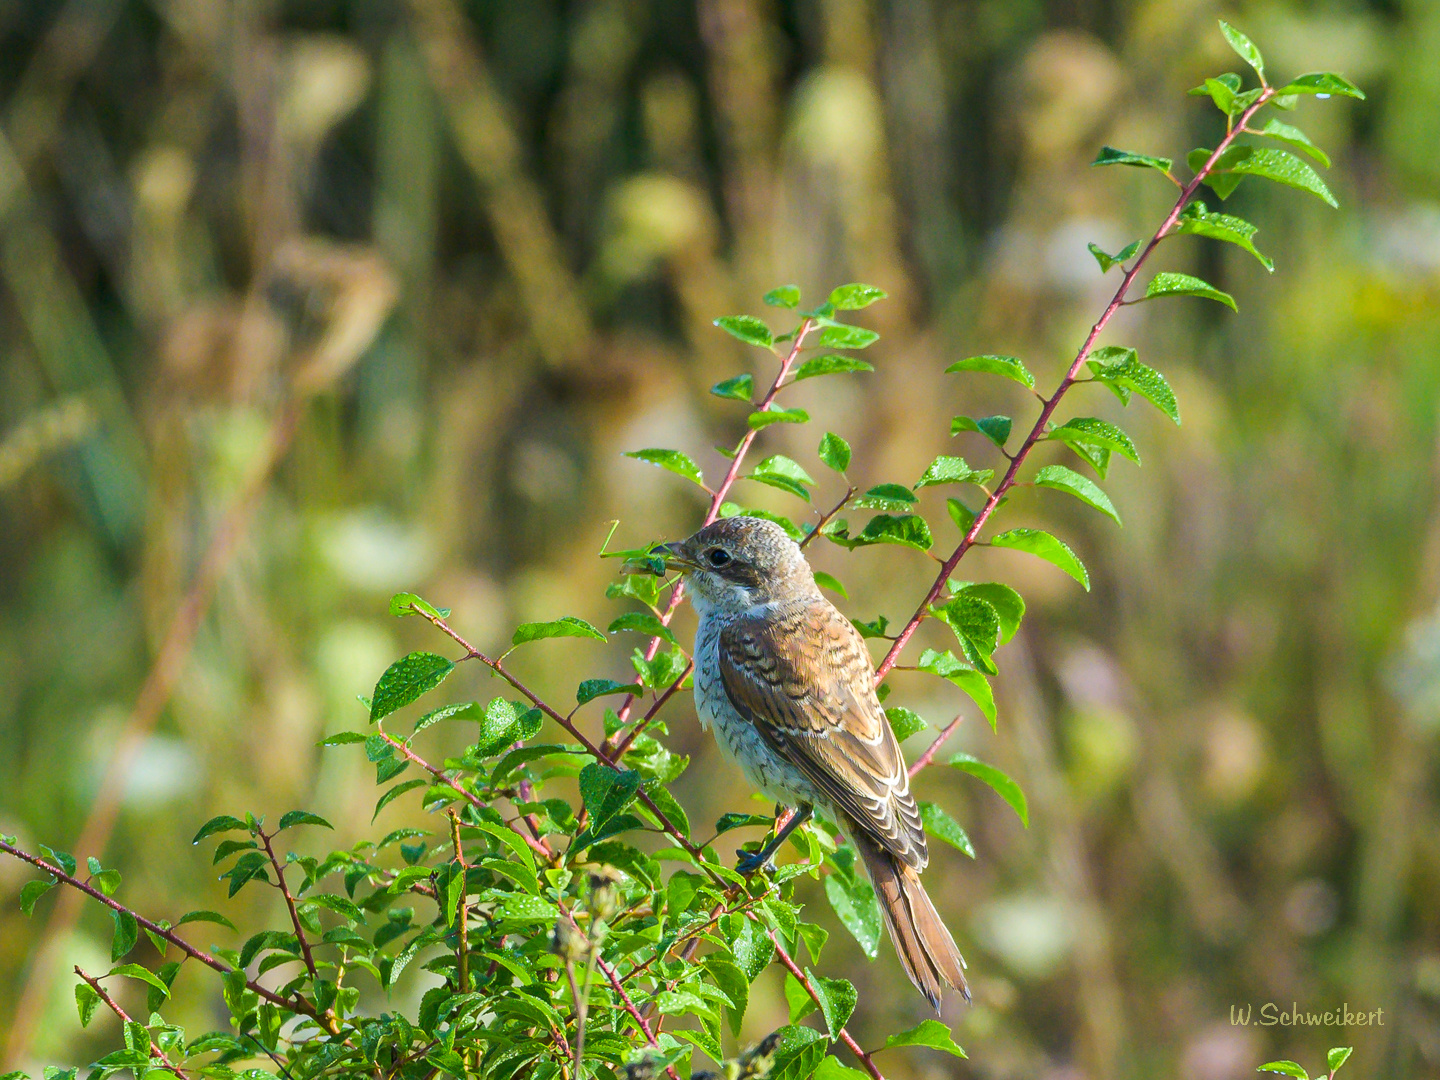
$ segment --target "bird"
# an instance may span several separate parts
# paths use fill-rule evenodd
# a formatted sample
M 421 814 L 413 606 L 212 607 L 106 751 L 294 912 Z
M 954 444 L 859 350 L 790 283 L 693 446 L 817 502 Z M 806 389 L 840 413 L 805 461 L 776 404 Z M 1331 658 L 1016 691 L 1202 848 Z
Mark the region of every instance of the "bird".
M 876 693 L 874 664 L 861 634 L 821 593 L 802 549 L 777 523 L 743 514 L 710 522 L 685 540 L 658 545 L 649 553 L 683 576 L 685 592 L 699 615 L 694 651 L 694 699 L 701 726 L 713 730 L 720 748 L 766 798 L 795 811 L 761 852 L 741 859 L 740 870 L 749 874 L 765 864 L 793 830 L 815 813 L 835 824 L 855 848 L 873 886 L 896 952 L 909 978 L 938 1013 L 946 984 L 970 1000 L 963 958 L 919 879 L 928 862 L 927 837 L 902 753 Z

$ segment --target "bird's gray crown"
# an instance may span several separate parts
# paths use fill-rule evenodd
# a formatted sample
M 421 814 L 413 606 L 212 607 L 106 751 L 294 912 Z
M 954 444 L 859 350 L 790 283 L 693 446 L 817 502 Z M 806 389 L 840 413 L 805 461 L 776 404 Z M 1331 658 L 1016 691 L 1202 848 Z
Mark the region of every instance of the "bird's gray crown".
M 690 584 L 697 604 L 738 612 L 773 603 L 810 598 L 818 594 L 813 574 L 799 546 L 778 524 L 759 518 L 739 516 L 721 519 L 706 526 L 672 548 Z

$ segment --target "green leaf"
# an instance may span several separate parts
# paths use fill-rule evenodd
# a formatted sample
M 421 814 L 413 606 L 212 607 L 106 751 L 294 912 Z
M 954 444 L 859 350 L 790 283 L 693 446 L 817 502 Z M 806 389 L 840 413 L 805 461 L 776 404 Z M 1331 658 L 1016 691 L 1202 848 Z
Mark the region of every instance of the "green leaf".
M 1000 621 L 995 609 L 983 598 L 962 593 L 942 605 L 932 606 L 930 612 L 949 626 L 954 633 L 967 660 L 985 673 L 995 675 L 997 670 L 991 657 L 996 647 Z
M 1236 95 L 1235 90 L 1229 82 L 1214 78 L 1206 78 L 1201 89 L 1210 97 L 1220 112 L 1228 116 L 1234 115 L 1236 111 L 1235 107 Z M 1236 82 L 1238 86 L 1238 77 Z
M 438 609 L 416 594 L 402 592 L 392 596 L 389 606 L 389 613 L 393 616 L 402 617 L 418 613 L 438 619 L 447 618 L 450 614 L 450 609 Z
M 796 308 L 801 298 L 801 292 L 798 286 L 792 284 L 779 287 L 764 294 L 762 301 L 768 306 L 792 309 Z
M 968 595 L 980 597 L 993 608 L 999 620 L 1000 643 L 1004 644 L 1011 640 L 1017 632 L 1025 611 L 1025 601 L 1015 589 L 1000 583 L 951 583 L 952 591 L 957 595 Z
M 607 640 L 604 634 L 584 620 L 571 616 L 562 616 L 559 620 L 548 622 L 525 623 L 517 627 L 512 638 L 512 646 L 539 640 L 562 637 L 574 637 L 587 638 L 603 642 Z
M 1264 62 L 1260 52 L 1247 36 L 1223 20 L 1219 20 L 1219 24 L 1222 34 L 1235 52 L 1248 64 L 1255 70 L 1263 81 L 1264 75 Z
M 1327 1063 L 1332 1074 L 1340 1069 L 1348 1059 L 1352 1052 L 1353 1047 L 1338 1047 L 1327 1050 Z
M 763 929 L 745 915 L 737 913 L 727 917 L 726 924 L 728 928 L 727 938 L 730 943 L 731 952 L 737 964 L 752 982 L 768 967 L 775 954 L 774 942 Z
M 1118 165 L 1152 168 L 1167 174 L 1172 170 L 1172 159 L 1141 154 L 1117 149 L 1107 145 L 1103 147 L 1096 159 L 1091 163 L 1092 167 Z
M 639 684 L 621 684 L 613 679 L 584 679 L 577 689 L 577 704 L 583 705 L 602 696 L 617 694 L 641 694 L 645 688 Z
M 989 354 L 970 357 L 956 362 L 945 368 L 946 373 L 969 371 L 983 372 L 998 375 L 1020 383 L 1030 389 L 1034 389 L 1035 379 L 1021 361 L 1014 357 Z
M 867 285 L 855 283 L 837 287 L 829 294 L 828 303 L 836 310 L 857 310 L 862 309 L 879 300 L 887 298 L 887 293 L 881 289 Z
M 896 739 L 901 742 L 920 731 L 928 727 L 926 721 L 916 713 L 903 707 L 892 707 L 885 710 L 885 714 Z
M 1312 142 L 1301 129 L 1272 118 L 1259 134 L 1285 142 L 1303 151 L 1324 167 L 1330 168 L 1331 162 L 1327 154 Z
M 973 431 L 983 435 L 998 447 L 1003 450 L 1011 432 L 1012 422 L 1010 417 L 1000 415 L 983 417 L 977 419 L 962 415 L 953 417 L 951 424 L 951 436 L 964 431 Z
M 1226 293 L 1213 287 L 1201 279 L 1182 273 L 1164 272 L 1156 275 L 1148 285 L 1144 299 L 1175 295 L 1186 295 L 1210 298 L 1228 306 L 1233 310 L 1238 310 L 1233 297 Z
M 993 470 L 972 470 L 962 457 L 941 455 L 935 458 L 915 485 L 916 489 L 945 483 L 972 483 L 983 485 L 994 476 Z
M 192 839 L 192 845 L 209 836 L 223 832 L 239 830 L 249 830 L 248 823 L 230 815 L 219 815 L 206 821 Z
M 717 383 L 709 389 L 709 393 L 720 398 L 747 401 L 752 400 L 753 392 L 753 377 L 748 373 L 735 376 Z
M 844 598 L 848 599 L 848 593 L 844 586 L 837 578 L 823 571 L 814 571 L 814 577 L 817 585 L 835 592 Z
M 1286 1060 L 1268 1062 L 1258 1067 L 1256 1072 L 1274 1072 L 1297 1078 L 1297 1080 L 1308 1080 L 1308 1075 L 1302 1067 L 1296 1063 Z
M 1224 214 L 1209 212 L 1199 200 L 1188 203 L 1177 224 L 1177 233 L 1204 236 L 1235 244 L 1253 255 L 1269 272 L 1274 270 L 1272 261 L 1256 249 L 1251 239 L 1258 230 L 1253 224 L 1240 218 Z
M 713 325 L 719 327 L 745 343 L 768 349 L 773 345 L 773 335 L 768 326 L 760 319 L 747 315 L 726 316 L 715 319 Z
M 904 515 L 900 516 L 881 514 L 873 518 L 852 542 L 858 546 L 885 543 L 907 546 L 927 552 L 933 543 L 928 525 L 925 520 L 917 515 Z
M 1324 182 L 1310 166 L 1289 152 L 1273 148 L 1239 145 L 1228 147 L 1204 182 L 1223 199 L 1227 198 L 1245 175 L 1255 175 L 1310 192 L 1332 207 L 1339 206 Z M 1190 152 L 1188 161 L 1192 169 L 1199 170 L 1212 152 L 1201 149 Z
M 965 504 L 954 498 L 947 498 L 947 510 L 962 535 L 966 535 L 972 526 L 976 516 Z
M 43 843 L 40 847 L 42 852 L 57 866 L 70 876 L 74 876 L 77 871 L 77 864 L 74 856 L 67 852 L 54 849 Z
M 716 821 L 715 830 L 718 835 L 739 827 L 770 827 L 774 820 L 767 816 L 744 813 L 725 813 Z
M 1088 572 L 1081 561 L 1065 543 L 1048 533 L 1038 529 L 1020 528 L 993 536 L 989 542 L 991 546 L 1028 552 L 1048 561 L 1070 575 L 1088 591 L 1090 587 Z
M 464 702 L 451 704 L 434 709 L 426 713 L 417 721 L 412 736 L 429 727 L 444 720 L 458 718 L 464 720 L 479 720 L 483 714 L 477 702 Z
M 995 790 L 1015 811 L 1026 828 L 1028 828 L 1028 807 L 1025 795 L 1017 783 L 1001 770 L 977 759 L 967 753 L 960 752 L 951 757 L 947 764 L 978 778 Z
M 190 911 L 181 916 L 175 923 L 176 927 L 194 922 L 206 922 L 224 926 L 234 931 L 238 929 L 228 918 L 216 912 L 202 909 Z
M 1095 379 L 1111 388 L 1123 402 L 1128 402 L 1129 391 L 1138 393 L 1166 415 L 1178 426 L 1181 422 L 1178 406 L 1173 392 L 1162 375 L 1138 360 L 1134 349 L 1112 346 L 1107 346 L 1094 351 L 1088 364 Z
M 1068 468 L 1060 465 L 1048 465 L 1038 471 L 1033 481 L 1034 485 L 1065 491 L 1112 517 L 1119 524 L 1120 518 L 1109 498 L 1101 488 L 1092 481 Z
M 808 413 L 803 409 L 798 408 L 790 409 L 779 408 L 773 404 L 763 411 L 752 412 L 747 419 L 748 426 L 754 430 L 759 430 L 776 423 L 806 423 L 810 419 Z
M 591 819 L 590 828 L 592 832 L 620 812 L 634 800 L 641 784 L 640 772 L 633 770 L 619 771 L 607 765 L 592 762 L 581 771 L 579 778 L 580 794 Z
M 790 1025 L 774 1033 L 776 1040 L 772 1067 L 766 1075 L 766 1080 L 809 1080 L 826 1057 L 827 1043 L 823 1034 L 812 1029 Z
M 1277 90 L 1277 96 L 1284 96 L 1302 94 L 1329 95 L 1339 95 L 1365 100 L 1365 94 L 1346 78 L 1334 73 L 1321 72 L 1304 74 Z
M 873 365 L 857 358 L 835 355 L 829 355 L 811 359 L 804 362 L 795 369 L 793 381 L 798 382 L 810 378 L 837 373 L 844 373 L 860 371 L 869 372 L 874 370 Z
M 78 1013 L 82 1028 L 87 1027 L 93 1016 L 95 1011 L 101 1000 L 98 994 L 88 983 L 82 981 L 75 985 L 74 994 Z M 28 1079 L 23 1073 L 10 1073 L 5 1076 Z M 0 1080 L 6 1080 L 3 1076 Z
M 835 471 L 842 474 L 848 469 L 851 458 L 851 452 L 849 444 L 841 437 L 833 433 L 827 432 L 822 438 L 819 445 L 818 452 L 820 459 L 826 466 Z
M 925 829 L 929 834 L 952 845 L 974 859 L 976 854 L 965 830 L 943 809 L 933 802 L 920 801 L 919 806 Z
M 882 927 L 882 917 L 878 901 L 869 882 L 852 872 L 849 876 L 833 872 L 823 879 L 826 897 L 841 923 L 859 944 L 866 955 L 872 958 L 877 956 Z
M 681 476 L 703 487 L 703 476 L 699 467 L 688 455 L 676 450 L 656 448 L 651 448 L 628 452 L 623 455 L 649 463 Z
M 657 616 L 650 612 L 627 612 L 618 617 L 609 624 L 606 631 L 612 634 L 627 631 L 637 632 L 653 637 L 658 637 L 672 645 L 679 644 L 673 633 Z
M 282 831 L 297 825 L 316 825 L 334 830 L 334 826 L 320 816 L 301 810 L 293 810 L 283 815 L 279 822 L 277 831 Z
M 135 947 L 138 939 L 138 923 L 134 915 L 127 911 L 118 911 L 112 909 L 110 913 L 114 924 L 111 953 L 112 961 L 119 961 Z
M 22 912 L 27 916 L 33 915 L 34 905 L 39 898 L 48 892 L 58 883 L 58 879 L 53 878 L 32 880 L 25 883 L 21 890 L 20 897 L 20 904 Z
M 967 1056 L 961 1047 L 955 1044 L 948 1028 L 937 1019 L 926 1019 L 916 1026 L 899 1033 L 891 1035 L 886 1039 L 883 1049 L 899 1047 L 918 1046 L 937 1049 L 962 1058 Z
M 857 992 L 853 984 L 842 978 L 828 978 L 820 976 L 807 967 L 805 970 L 831 1040 L 837 1039 L 840 1031 L 852 1014 L 857 1000 Z
M 805 486 L 816 483 L 799 464 L 784 455 L 774 455 L 761 461 L 747 478 L 787 492 L 809 501 L 811 495 Z
M 952 653 L 926 649 L 922 653 L 917 665 L 918 669 L 934 674 L 945 679 L 960 688 L 977 704 L 994 731 L 997 721 L 997 714 L 992 689 L 984 674 L 955 657 Z
M 902 485 L 886 483 L 873 487 L 852 501 L 851 505 L 857 509 L 873 509 L 896 513 L 906 513 L 918 502 L 912 491 Z
M 1140 241 L 1137 240 L 1128 245 L 1119 252 L 1113 256 L 1106 253 L 1093 242 L 1087 243 L 1087 248 L 1097 261 L 1103 273 L 1107 272 L 1111 268 L 1124 262 L 1134 256 L 1138 252 Z
M 170 995 L 170 987 L 155 974 L 137 964 L 131 963 L 117 966 L 110 971 L 107 975 L 122 975 L 144 982 L 158 991 L 167 999 Z
M 363 733 L 351 731 L 342 731 L 327 737 L 316 744 L 320 747 L 330 747 L 358 743 L 365 743 L 369 737 Z
M 700 961 L 714 983 L 730 1000 L 731 1006 L 728 1010 L 729 1025 L 733 1035 L 738 1037 L 748 1004 L 749 980 L 745 972 L 736 964 L 719 955 L 712 954 Z
M 869 1080 L 869 1074 L 841 1064 L 838 1059 L 833 1056 L 827 1056 L 820 1063 L 812 1075 L 812 1080 Z
M 820 348 L 827 348 L 851 350 L 865 349 L 879 338 L 879 334 L 870 330 L 843 324 L 833 324 L 822 327 L 817 343 Z
M 391 665 L 376 684 L 369 719 L 373 723 L 418 699 L 422 695 L 438 686 L 456 666 L 452 661 L 433 653 L 420 651 L 410 654 Z
M 1130 437 L 1116 425 L 1095 417 L 1076 417 L 1048 432 L 1046 439 L 1074 446 L 1095 446 L 1116 452 L 1138 464 L 1139 460 L 1138 451 Z

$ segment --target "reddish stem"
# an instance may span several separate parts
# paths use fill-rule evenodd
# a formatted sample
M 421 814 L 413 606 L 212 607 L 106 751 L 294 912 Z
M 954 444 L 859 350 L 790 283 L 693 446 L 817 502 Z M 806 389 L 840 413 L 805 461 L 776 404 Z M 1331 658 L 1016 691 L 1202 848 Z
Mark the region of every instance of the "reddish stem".
M 1241 132 L 1249 119 L 1275 95 L 1273 89 L 1267 88 L 1242 115 L 1239 123 L 1223 138 L 1192 180 L 1183 188 L 1174 206 L 1131 267 L 1123 276 L 1117 291 L 1089 333 L 1055 392 L 1043 402 L 1040 415 L 1007 469 L 1001 481 L 991 493 L 953 553 L 944 562 L 933 584 L 914 614 L 900 632 L 876 670 L 875 679 L 877 686 L 895 665 L 902 650 L 926 616 L 929 608 L 941 595 L 949 578 L 964 555 L 977 541 L 980 533 L 1001 501 L 1015 484 L 1019 470 L 1030 452 L 1046 433 L 1046 428 L 1062 397 L 1076 381 L 1098 338 L 1114 314 L 1124 303 L 1127 292 L 1147 258 L 1178 220 L 1179 216 L 1223 153 Z
M 749 428 L 740 442 L 723 479 L 713 493 L 710 506 L 701 527 L 716 521 L 721 506 L 738 476 L 743 461 L 758 433 L 758 429 Z M 781 363 L 777 374 L 769 389 L 754 411 L 763 412 L 774 401 L 802 348 L 805 337 L 815 328 L 811 318 L 804 318 L 797 330 L 791 347 Z M 660 616 L 661 624 L 668 625 L 683 598 L 683 582 L 676 585 L 665 610 Z M 636 696 L 629 694 L 616 714 L 622 724 L 627 721 Z M 661 638 L 653 637 L 643 655 L 647 662 L 653 660 L 661 644 Z M 611 745 L 607 739 L 607 748 Z
M 61 869 L 0 839 L 0 850 L 43 871 L 96 900 L 112 910 L 130 915 L 139 926 L 173 945 L 189 956 L 218 972 L 228 974 L 233 967 L 194 946 L 173 932 L 139 915 L 87 883 Z M 296 1013 L 305 1015 L 317 1020 L 323 1019 L 315 1008 L 302 998 L 285 999 L 254 980 L 246 980 L 246 986 L 271 1003 Z
M 774 944 L 777 956 L 781 963 L 797 980 L 810 996 L 818 1003 L 820 998 L 810 979 L 789 954 L 773 929 L 766 926 L 750 911 L 746 915 L 763 928 Z M 862 1049 L 847 1029 L 842 1026 L 837 1034 L 837 1040 L 845 1044 L 857 1057 L 874 1080 L 886 1080 L 875 1063 L 870 1053 Z
M 912 778 L 919 772 L 930 764 L 941 747 L 958 727 L 963 719 L 963 715 L 957 715 L 939 734 L 922 755 L 909 767 L 908 774 Z
M 98 996 L 103 1003 L 126 1024 L 136 1023 L 125 1011 L 107 992 L 99 982 L 97 977 L 92 977 L 76 965 L 73 970 Z M 186 1080 L 188 1074 L 179 1067 L 173 1064 L 164 1052 L 152 1042 L 149 1049 L 150 1058 L 161 1063 L 164 1068 L 172 1072 L 182 1080 Z

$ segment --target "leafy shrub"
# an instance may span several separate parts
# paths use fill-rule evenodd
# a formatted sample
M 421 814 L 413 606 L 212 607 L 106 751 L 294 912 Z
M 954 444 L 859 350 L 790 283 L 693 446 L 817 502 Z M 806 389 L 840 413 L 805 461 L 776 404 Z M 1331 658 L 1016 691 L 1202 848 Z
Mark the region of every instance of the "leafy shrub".
M 82 1024 L 103 1004 L 123 1020 L 124 1046 L 96 1061 L 92 1075 L 288 1076 L 563 1078 L 690 1074 L 695 1047 L 734 1075 L 796 1080 L 866 1075 L 827 1055 L 841 1042 L 873 1078 L 882 1072 L 845 1028 L 857 1001 L 853 985 L 815 970 L 829 933 L 794 900 L 796 878 L 819 877 L 839 923 L 874 957 L 881 936 L 879 907 L 850 850 L 819 824 L 795 835 L 803 860 L 746 877 L 717 855 L 719 836 L 769 819 L 729 812 L 710 829 L 695 829 L 668 788 L 688 763 L 665 746 L 661 710 L 688 681 L 692 661 L 668 626 L 681 590 L 665 592 L 647 548 L 602 553 L 627 560 L 607 594 L 627 607 L 607 629 L 649 636 L 633 657 L 635 681 L 582 680 L 573 709 L 548 702 L 450 628 L 445 611 L 410 593 L 393 598 L 391 614 L 428 619 L 460 658 L 422 650 L 394 662 L 366 703 L 369 727 L 326 738 L 324 746 L 362 748 L 382 789 L 375 811 L 405 796 L 446 821 L 442 836 L 405 828 L 318 859 L 282 849 L 292 829 L 330 827 L 308 811 L 286 812 L 272 828 L 255 815 L 213 817 L 194 838 L 213 842 L 231 894 L 265 883 L 283 895 L 287 923 L 251 934 L 238 949 L 199 950 L 179 930 L 192 922 L 234 927 L 220 912 L 193 910 L 170 922 L 145 918 L 115 899 L 121 875 L 90 858 L 83 878 L 74 856 L 45 847 L 39 857 L 0 840 L 0 849 L 46 873 L 22 889 L 24 911 L 58 882 L 83 891 L 112 911 L 112 971 L 98 975 L 77 969 L 76 1000 Z M 1203 183 L 1222 201 L 1250 174 L 1302 189 L 1335 204 L 1319 174 L 1275 140 L 1328 163 L 1301 130 L 1276 119 L 1252 127 L 1263 108 L 1292 109 L 1301 95 L 1362 97 L 1341 75 L 1314 73 L 1277 87 L 1265 81 L 1259 50 L 1223 22 L 1224 36 L 1261 79 L 1251 90 L 1228 72 L 1195 89 L 1224 113 L 1227 131 L 1216 147 L 1190 153 L 1191 180 L 1177 180 L 1172 160 L 1105 147 L 1094 163 L 1154 169 L 1181 189 L 1157 232 L 1113 255 L 1089 245 L 1103 273 L 1120 265 L 1122 282 L 1018 445 L 1010 416 L 955 417 L 950 431 L 999 456 L 1000 474 L 941 454 L 914 484 L 884 483 L 859 494 L 845 479 L 852 455 L 843 437 L 826 432 L 816 452 L 845 493 L 805 525 L 729 501 L 739 480 L 779 489 L 810 505 L 817 483 L 802 464 L 777 453 L 750 465 L 751 449 L 769 425 L 809 423 L 805 410 L 780 405 L 782 391 L 803 379 L 871 370 L 855 355 L 879 335 L 838 318 L 885 298 L 877 287 L 846 284 L 808 311 L 793 285 L 772 290 L 763 300 L 796 321 L 782 334 L 751 314 L 717 318 L 717 327 L 775 356 L 778 367 L 758 402 L 750 373 L 723 379 L 710 392 L 751 407 L 721 482 L 710 488 L 695 461 L 674 449 L 639 449 L 630 455 L 703 487 L 711 499 L 707 521 L 744 512 L 771 518 L 803 544 L 821 537 L 848 550 L 884 543 L 931 551 L 935 530 L 916 509 L 918 489 L 941 485 L 973 494 L 946 500 L 958 538 L 912 617 L 892 635 L 884 618 L 857 623 L 864 634 L 892 642 L 876 672 L 881 684 L 922 620 L 937 618 L 955 633 L 954 650 L 925 650 L 913 665 L 959 687 L 995 726 L 995 650 L 1016 634 L 1026 605 L 1010 586 L 952 580 L 958 562 L 977 544 L 1021 550 L 1051 562 L 1088 589 L 1088 571 L 1063 540 L 1025 525 L 989 529 L 1014 486 L 1055 488 L 1117 519 L 1116 507 L 1094 479 L 1058 462 L 1025 470 L 1038 444 L 1059 443 L 1104 481 L 1114 455 L 1139 462 L 1135 443 L 1115 423 L 1080 414 L 1056 423 L 1057 408 L 1078 383 L 1099 384 L 1125 404 L 1138 395 L 1179 424 L 1179 406 L 1166 380 L 1131 348 L 1097 342 L 1120 305 L 1184 294 L 1236 306 L 1233 297 L 1186 273 L 1160 272 L 1131 300 L 1138 273 L 1163 240 L 1186 233 L 1233 243 L 1272 268 L 1253 243 L 1256 227 L 1195 198 Z M 190 1038 L 163 1015 L 182 963 L 214 969 L 231 1028 Z M 739 1032 L 753 979 L 774 963 L 785 968 L 792 1023 L 727 1062 L 723 1031 Z M 485 665 L 510 684 L 514 698 L 439 705 L 406 726 L 398 718 L 466 661 Z M 411 1016 L 359 1009 L 364 982 L 389 992 L 413 967 L 443 976 Z M 465 753 L 435 764 L 417 748 L 426 729 L 439 722 L 475 725 Z M 1022 789 L 995 767 L 959 753 L 945 763 L 991 786 L 1029 824 Z M 610 638 L 583 620 L 568 616 L 515 629 L 512 649 L 557 637 Z M 984 354 L 958 360 L 946 370 L 1004 376 L 1034 391 L 1035 376 L 1015 357 Z M 964 1056 L 944 1025 L 933 1019 L 889 1037 L 881 1049 L 920 1047 Z M 928 831 L 974 857 L 964 829 L 935 804 L 922 804 Z M 110 991 L 120 977 L 146 985 L 146 1018 L 132 1019 Z M 125 961 L 144 932 L 163 960 L 154 970 Z M 928 725 L 898 705 L 886 713 L 902 740 Z M 912 766 L 912 775 L 936 761 L 957 716 Z M 554 795 L 552 780 L 577 778 L 579 803 Z M 279 968 L 289 979 L 274 990 L 259 978 Z M 1265 1067 L 1303 1077 L 1298 1065 L 1278 1061 Z M 875 511 L 861 527 L 839 515 Z M 820 584 L 844 594 L 843 584 L 822 573 Z

